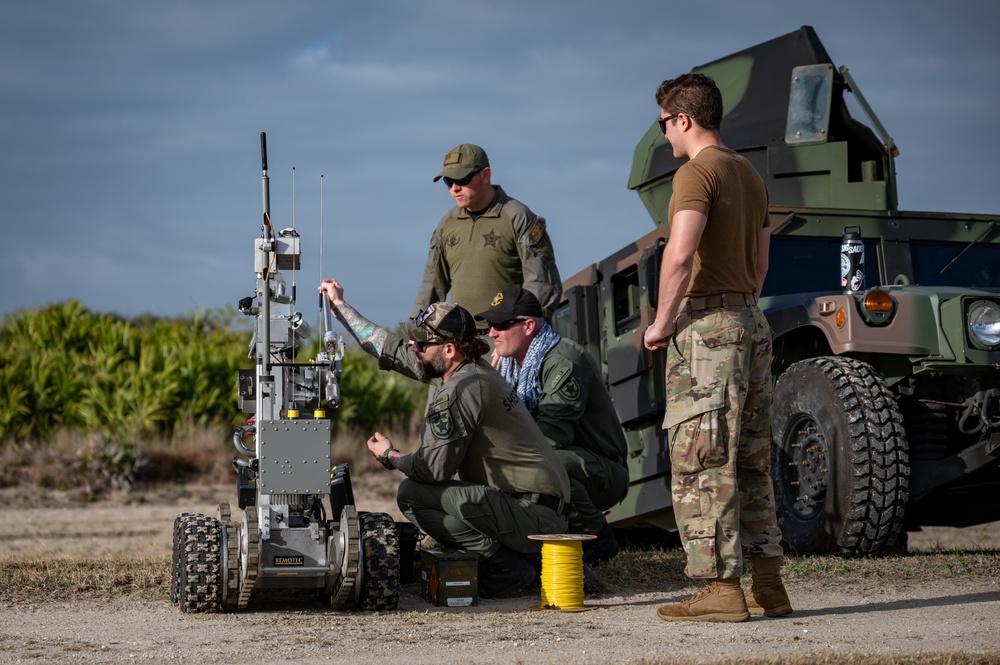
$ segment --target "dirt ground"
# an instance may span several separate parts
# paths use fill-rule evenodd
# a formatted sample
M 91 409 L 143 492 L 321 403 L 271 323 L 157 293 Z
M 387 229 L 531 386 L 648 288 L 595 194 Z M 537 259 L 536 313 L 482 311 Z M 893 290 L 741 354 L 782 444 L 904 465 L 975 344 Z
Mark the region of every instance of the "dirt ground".
M 841 583 L 835 572 L 806 584 L 788 583 L 795 612 L 787 618 L 755 618 L 743 624 L 663 623 L 654 615 L 657 605 L 686 597 L 696 587 L 655 589 L 624 593 L 612 588 L 586 600 L 587 612 L 539 611 L 537 598 L 486 600 L 471 608 L 436 608 L 420 598 L 418 583 L 404 584 L 398 611 L 378 614 L 324 610 L 312 594 L 255 596 L 248 611 L 234 614 L 184 615 L 165 598 L 153 600 L 136 593 L 113 600 L 35 599 L 0 608 L 0 663 L 152 663 L 187 662 L 295 664 L 367 661 L 388 663 L 570 663 L 717 662 L 725 660 L 803 657 L 805 662 L 833 655 L 923 655 L 942 652 L 979 655 L 979 662 L 1000 663 L 1000 580 L 975 578 L 934 581 L 919 586 L 890 584 L 880 580 Z M 173 517 L 184 510 L 214 515 L 218 500 L 236 501 L 233 487 L 188 487 L 131 501 L 124 495 L 85 505 L 69 495 L 9 488 L 0 492 L 7 509 L 0 557 L 146 555 L 169 555 Z M 929 529 L 910 536 L 910 549 L 1000 550 L 1000 523 L 965 529 Z M 385 512 L 400 520 L 388 474 L 375 474 L 376 482 L 355 482 L 356 503 L 361 510 Z

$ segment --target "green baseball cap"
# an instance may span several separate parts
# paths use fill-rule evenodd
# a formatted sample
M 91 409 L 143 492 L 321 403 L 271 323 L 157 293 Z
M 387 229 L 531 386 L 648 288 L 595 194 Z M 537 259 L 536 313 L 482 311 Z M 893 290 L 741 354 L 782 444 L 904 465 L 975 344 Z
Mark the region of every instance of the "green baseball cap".
M 417 314 L 413 322 L 405 322 L 402 327 L 407 336 L 415 341 L 444 340 L 456 342 L 464 342 L 472 340 L 478 334 L 475 322 L 471 313 L 459 305 L 448 302 L 440 302 L 432 304 Z
M 443 170 L 433 179 L 434 183 L 443 177 L 455 180 L 461 180 L 475 171 L 489 166 L 489 160 L 485 151 L 479 146 L 472 144 L 461 144 L 447 153 L 443 162 Z

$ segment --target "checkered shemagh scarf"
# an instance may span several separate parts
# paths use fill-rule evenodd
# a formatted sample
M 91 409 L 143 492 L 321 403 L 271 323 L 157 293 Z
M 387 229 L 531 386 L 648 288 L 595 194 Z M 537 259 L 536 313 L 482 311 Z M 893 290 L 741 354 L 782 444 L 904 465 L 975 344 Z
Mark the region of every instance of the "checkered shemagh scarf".
M 540 375 L 542 361 L 549 351 L 560 341 L 561 337 L 549 324 L 543 322 L 538 333 L 533 339 L 526 354 L 523 366 L 519 367 L 517 361 L 512 357 L 503 357 L 498 368 L 500 373 L 511 386 L 515 387 L 518 395 L 525 404 L 532 415 L 537 415 L 538 403 L 542 390 Z

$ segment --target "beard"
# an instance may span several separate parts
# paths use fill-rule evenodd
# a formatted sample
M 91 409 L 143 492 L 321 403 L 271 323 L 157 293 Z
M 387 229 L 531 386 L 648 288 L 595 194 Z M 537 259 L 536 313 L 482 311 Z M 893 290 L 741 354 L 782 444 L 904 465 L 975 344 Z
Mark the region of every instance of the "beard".
M 419 359 L 415 368 L 415 374 L 417 379 L 422 382 L 426 382 L 443 376 L 445 372 L 445 367 L 442 359 L 439 357 L 437 358 Z

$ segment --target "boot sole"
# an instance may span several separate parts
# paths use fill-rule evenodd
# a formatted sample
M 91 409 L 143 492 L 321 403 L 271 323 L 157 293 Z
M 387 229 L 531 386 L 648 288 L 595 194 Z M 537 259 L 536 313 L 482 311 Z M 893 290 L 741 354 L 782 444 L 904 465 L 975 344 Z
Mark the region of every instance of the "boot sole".
M 793 610 L 790 605 L 785 605 L 774 608 L 767 609 L 761 608 L 750 608 L 749 613 L 755 616 L 776 617 L 785 616 L 791 614 Z
M 658 612 L 657 614 L 660 619 L 664 621 L 692 621 L 715 622 L 744 622 L 750 619 L 750 613 L 715 613 L 693 616 L 666 616 Z

